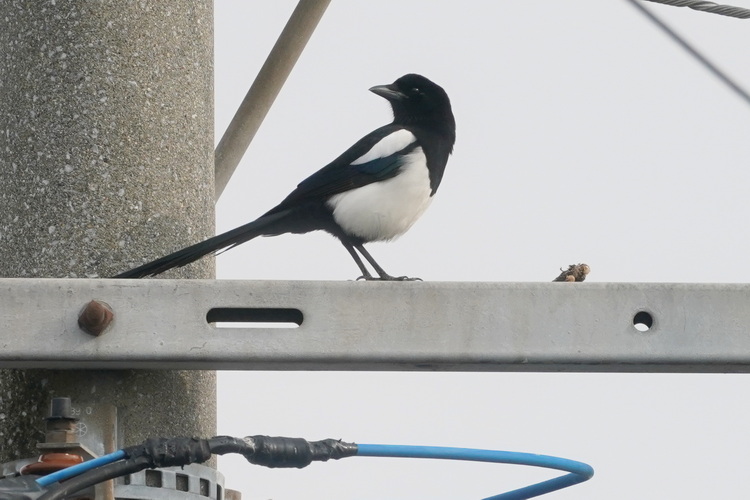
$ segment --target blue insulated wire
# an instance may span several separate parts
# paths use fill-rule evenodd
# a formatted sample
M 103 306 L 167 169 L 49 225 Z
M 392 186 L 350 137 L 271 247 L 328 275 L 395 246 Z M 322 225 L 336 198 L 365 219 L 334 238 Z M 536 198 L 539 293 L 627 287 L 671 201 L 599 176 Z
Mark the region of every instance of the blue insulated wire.
M 104 465 L 126 458 L 124 450 L 119 450 L 110 454 L 99 457 L 61 470 L 42 477 L 36 480 L 37 484 L 44 487 L 48 486 L 57 482 L 65 480 L 97 467 Z
M 366 444 L 358 444 L 358 456 L 444 459 L 501 463 L 534 466 L 555 469 L 570 472 L 565 475 L 484 499 L 485 500 L 524 500 L 554 491 L 586 481 L 593 476 L 594 471 L 592 467 L 584 463 L 557 457 L 527 453 L 477 449 L 444 447 Z

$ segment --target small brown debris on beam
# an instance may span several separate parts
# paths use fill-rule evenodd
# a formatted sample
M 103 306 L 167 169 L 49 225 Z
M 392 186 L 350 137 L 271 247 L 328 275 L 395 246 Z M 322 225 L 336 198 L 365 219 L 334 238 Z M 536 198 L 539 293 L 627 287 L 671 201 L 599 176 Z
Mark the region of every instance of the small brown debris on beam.
M 590 266 L 584 263 L 572 264 L 566 269 L 561 268 L 561 274 L 552 281 L 554 282 L 583 282 L 591 270 Z

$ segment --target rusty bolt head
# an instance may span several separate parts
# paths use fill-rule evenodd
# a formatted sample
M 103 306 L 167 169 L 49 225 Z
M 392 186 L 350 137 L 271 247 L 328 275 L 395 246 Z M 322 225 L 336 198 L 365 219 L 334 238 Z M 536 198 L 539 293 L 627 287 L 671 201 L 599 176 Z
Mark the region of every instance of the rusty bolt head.
M 83 309 L 79 314 L 78 323 L 79 327 L 84 331 L 94 336 L 98 336 L 102 334 L 111 323 L 114 318 L 113 312 L 109 305 L 104 302 L 95 300 L 91 300 Z

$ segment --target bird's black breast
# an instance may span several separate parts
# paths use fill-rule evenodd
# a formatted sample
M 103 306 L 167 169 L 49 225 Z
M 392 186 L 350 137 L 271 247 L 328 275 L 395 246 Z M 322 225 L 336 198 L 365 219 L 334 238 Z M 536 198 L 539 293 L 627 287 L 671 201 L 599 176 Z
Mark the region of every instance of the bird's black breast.
M 435 194 L 442 180 L 448 160 L 453 148 L 453 140 L 441 133 L 419 127 L 406 127 L 414 134 L 425 155 L 427 162 L 427 167 L 429 171 L 430 185 L 433 195 Z

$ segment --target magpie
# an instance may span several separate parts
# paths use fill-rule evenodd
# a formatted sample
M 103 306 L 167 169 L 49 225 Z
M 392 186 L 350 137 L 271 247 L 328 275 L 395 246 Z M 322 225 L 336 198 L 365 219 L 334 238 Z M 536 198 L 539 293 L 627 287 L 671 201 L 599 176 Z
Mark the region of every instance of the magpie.
M 428 207 L 441 182 L 447 162 L 455 141 L 455 122 L 449 98 L 443 88 L 421 75 L 408 73 L 391 84 L 376 86 L 368 89 L 389 101 L 394 117 L 392 122 L 367 134 L 337 158 L 303 181 L 278 205 L 251 222 L 115 276 L 115 278 L 138 278 L 157 275 L 170 269 L 183 266 L 215 252 L 232 248 L 256 237 L 323 230 L 338 238 L 356 263 L 362 274 L 359 279 L 372 280 L 410 280 L 415 278 L 391 276 L 376 262 L 363 245 L 367 242 L 392 240 L 406 232 Z M 369 272 L 360 255 L 372 266 L 378 277 Z

